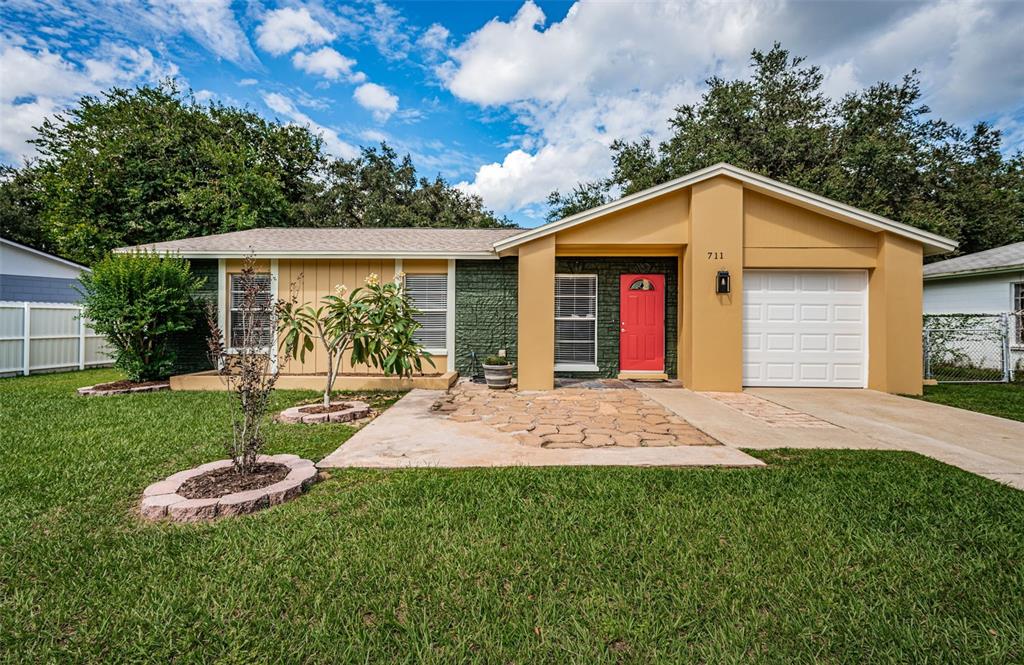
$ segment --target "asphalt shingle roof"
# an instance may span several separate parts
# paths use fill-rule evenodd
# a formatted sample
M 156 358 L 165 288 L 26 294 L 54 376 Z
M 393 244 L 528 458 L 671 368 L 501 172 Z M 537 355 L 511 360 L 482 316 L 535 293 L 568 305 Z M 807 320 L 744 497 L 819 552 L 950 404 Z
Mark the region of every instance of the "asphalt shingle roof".
M 197 252 L 206 254 L 252 252 L 256 254 L 277 253 L 372 253 L 391 254 L 402 253 L 419 254 L 427 253 L 450 254 L 491 252 L 494 242 L 521 232 L 518 228 L 482 229 L 392 228 L 261 228 L 200 237 L 196 237 L 123 248 L 118 251 L 142 250 L 188 254 Z
M 1024 242 L 1019 242 L 983 251 L 925 265 L 923 270 L 924 278 L 966 273 L 975 273 L 1019 267 L 1024 268 Z

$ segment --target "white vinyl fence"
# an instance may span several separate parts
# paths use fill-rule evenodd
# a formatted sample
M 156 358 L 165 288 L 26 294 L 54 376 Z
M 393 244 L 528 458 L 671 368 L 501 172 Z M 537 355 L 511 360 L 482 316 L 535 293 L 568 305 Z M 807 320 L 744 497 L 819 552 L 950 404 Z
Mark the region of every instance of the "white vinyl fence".
M 105 339 L 90 328 L 87 321 L 81 318 L 81 307 L 75 304 L 2 301 L 0 305 L 0 376 L 38 372 L 79 369 L 112 364 Z

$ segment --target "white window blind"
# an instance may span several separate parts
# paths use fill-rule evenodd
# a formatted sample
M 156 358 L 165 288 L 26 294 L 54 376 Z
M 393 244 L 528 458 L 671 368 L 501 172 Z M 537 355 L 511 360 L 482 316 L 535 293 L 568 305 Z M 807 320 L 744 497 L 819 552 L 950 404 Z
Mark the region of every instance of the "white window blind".
M 413 316 L 421 326 L 414 335 L 414 340 L 426 349 L 444 349 L 447 345 L 447 274 L 416 274 L 405 276 L 405 287 L 411 303 L 419 311 Z
M 597 275 L 556 275 L 555 294 L 555 365 L 564 367 L 596 365 Z
M 245 325 L 251 325 L 254 331 L 253 347 L 258 348 L 268 348 L 272 345 L 273 335 L 273 315 L 271 285 L 271 276 L 267 274 L 258 274 L 252 275 L 253 282 L 258 288 L 255 301 L 250 309 L 245 309 L 245 281 L 242 274 L 230 274 L 229 344 L 230 348 L 241 348 L 245 343 Z

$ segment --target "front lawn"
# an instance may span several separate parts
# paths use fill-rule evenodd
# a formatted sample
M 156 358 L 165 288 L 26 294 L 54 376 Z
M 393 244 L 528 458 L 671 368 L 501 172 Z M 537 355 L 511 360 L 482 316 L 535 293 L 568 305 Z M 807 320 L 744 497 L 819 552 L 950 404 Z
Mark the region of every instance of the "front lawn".
M 584 662 L 1022 662 L 1024 652 L 1024 493 L 910 453 L 871 451 L 777 451 L 756 453 L 771 464 L 765 469 L 517 468 L 494 470 L 334 471 L 301 499 L 254 515 L 205 525 L 145 524 L 132 513 L 146 483 L 219 456 L 226 396 L 214 393 L 161 393 L 79 399 L 73 388 L 114 378 L 107 370 L 0 380 L 0 659 L 27 662 Z M 273 450 L 321 458 L 351 433 L 345 426 L 273 425 Z M 277 408 L 312 394 L 277 394 Z
M 951 384 L 947 383 L 933 386 L 925 386 L 923 400 L 970 410 L 1015 420 L 1024 421 L 1024 383 L 1008 383 Z

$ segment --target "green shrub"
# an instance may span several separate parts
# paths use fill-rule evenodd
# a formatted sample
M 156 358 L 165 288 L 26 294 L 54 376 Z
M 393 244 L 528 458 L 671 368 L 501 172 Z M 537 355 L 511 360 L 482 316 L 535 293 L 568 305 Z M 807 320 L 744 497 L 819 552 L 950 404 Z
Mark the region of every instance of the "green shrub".
M 487 365 L 496 366 L 501 366 L 510 364 L 508 358 L 503 356 L 492 355 L 487 357 L 486 357 L 483 364 Z
M 173 371 L 176 353 L 168 340 L 173 333 L 191 330 L 201 315 L 195 299 L 196 292 L 204 284 L 204 279 L 192 275 L 188 262 L 182 258 L 139 252 L 128 254 L 112 254 L 95 265 L 90 273 L 82 273 L 83 316 L 91 320 L 93 328 L 107 339 L 113 350 L 114 365 L 125 372 L 131 381 L 144 381 L 165 378 Z

